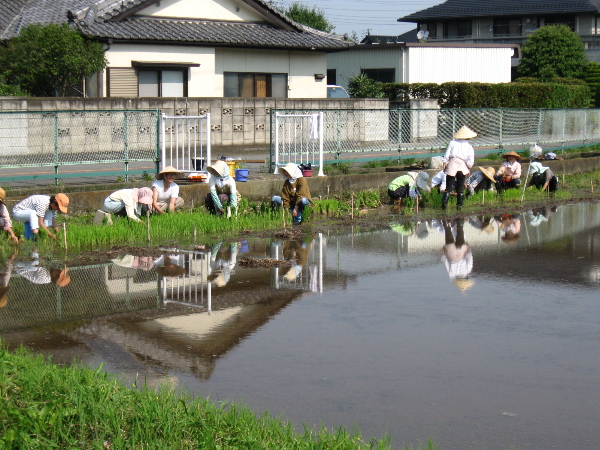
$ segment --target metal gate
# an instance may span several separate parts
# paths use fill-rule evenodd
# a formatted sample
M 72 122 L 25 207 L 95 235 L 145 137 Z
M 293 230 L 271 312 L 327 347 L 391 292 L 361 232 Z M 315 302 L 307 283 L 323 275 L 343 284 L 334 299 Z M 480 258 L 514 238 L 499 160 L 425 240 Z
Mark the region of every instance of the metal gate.
M 323 111 L 307 114 L 300 113 L 296 114 L 280 113 L 275 113 L 275 148 L 274 173 L 277 173 L 280 166 L 290 162 L 297 164 L 305 164 L 318 165 L 319 169 L 318 176 L 324 176 L 323 167 Z
M 161 148 L 162 152 L 161 165 L 161 170 L 167 166 L 172 166 L 182 172 L 187 174 L 201 172 L 205 172 L 206 168 L 211 162 L 210 113 L 200 116 L 170 116 L 162 115 L 161 122 Z

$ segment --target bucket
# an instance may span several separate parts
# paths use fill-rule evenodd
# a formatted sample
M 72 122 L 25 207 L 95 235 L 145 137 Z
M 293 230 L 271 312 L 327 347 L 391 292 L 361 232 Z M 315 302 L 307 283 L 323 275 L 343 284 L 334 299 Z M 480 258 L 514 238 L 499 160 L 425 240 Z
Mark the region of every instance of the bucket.
M 34 238 L 34 234 L 32 230 L 31 226 L 29 222 L 24 222 L 24 238 L 30 240 Z
M 249 169 L 235 169 L 235 180 L 240 182 L 244 182 L 248 181 Z
M 303 177 L 312 177 L 313 174 L 313 170 L 311 169 L 307 169 L 309 170 L 302 170 Z
M 234 161 L 226 161 L 226 164 L 229 166 L 230 176 L 233 177 L 235 176 L 235 172 L 234 174 L 236 164 L 238 164 Z M 246 181 L 245 179 L 244 181 Z

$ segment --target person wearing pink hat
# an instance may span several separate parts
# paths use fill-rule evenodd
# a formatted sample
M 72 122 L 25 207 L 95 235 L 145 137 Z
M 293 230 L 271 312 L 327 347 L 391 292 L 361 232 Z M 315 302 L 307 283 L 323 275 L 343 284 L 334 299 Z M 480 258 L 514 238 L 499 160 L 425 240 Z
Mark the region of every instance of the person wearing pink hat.
M 14 233 L 12 227 L 12 222 L 9 215 L 8 210 L 4 202 L 6 195 L 4 189 L 0 188 L 0 227 L 9 234 L 9 236 L 13 241 L 18 243 L 19 239 L 17 237 Z
M 125 216 L 136 222 L 143 222 L 138 216 L 142 213 L 142 206 L 145 205 L 147 206 L 152 204 L 153 196 L 152 190 L 146 186 L 141 188 L 135 188 L 118 190 L 109 195 L 104 201 L 103 206 L 103 212 L 112 213 L 118 216 Z
M 51 196 L 45 195 L 33 195 L 24 199 L 13 207 L 13 219 L 25 223 L 26 227 L 30 226 L 32 235 L 37 235 L 40 228 L 44 229 L 51 238 L 56 240 L 59 229 L 56 220 L 57 212 L 67 213 L 68 209 L 69 199 L 64 193 L 59 193 Z M 49 226 L 53 227 L 54 233 L 49 230 Z

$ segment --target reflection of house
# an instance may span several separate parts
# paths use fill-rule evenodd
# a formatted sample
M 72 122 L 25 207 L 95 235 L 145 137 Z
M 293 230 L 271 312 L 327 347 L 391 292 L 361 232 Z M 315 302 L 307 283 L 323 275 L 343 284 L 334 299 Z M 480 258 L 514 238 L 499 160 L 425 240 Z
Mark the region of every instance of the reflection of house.
M 598 37 L 600 4 L 593 0 L 531 0 L 526 2 L 518 0 L 447 0 L 442 3 L 402 17 L 397 21 L 416 23 L 419 30 L 428 31 L 428 42 L 457 42 L 479 44 L 497 44 L 501 43 L 522 44 L 530 33 L 545 25 L 561 23 L 565 24 L 580 35 L 586 47 L 588 59 L 599 61 L 600 55 L 598 48 Z
M 86 35 L 105 44 L 108 69 L 87 81 L 83 90 L 88 97 L 262 97 L 327 98 L 325 77 L 327 52 L 343 50 L 352 44 L 342 38 L 317 31 L 291 21 L 270 4 L 261 0 L 132 0 L 119 2 L 104 0 L 3 0 L 0 4 L 0 39 L 6 40 L 18 35 L 21 29 L 32 23 L 71 23 Z

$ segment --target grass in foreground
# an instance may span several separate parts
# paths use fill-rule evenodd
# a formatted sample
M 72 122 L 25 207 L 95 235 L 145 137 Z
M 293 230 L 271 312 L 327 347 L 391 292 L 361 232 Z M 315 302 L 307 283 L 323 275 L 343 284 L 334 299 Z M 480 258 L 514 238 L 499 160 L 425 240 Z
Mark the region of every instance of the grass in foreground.
M 75 448 L 80 449 L 103 448 L 107 449 L 148 448 L 173 449 L 203 448 L 212 449 L 235 448 L 313 449 L 330 448 L 334 449 L 391 448 L 388 439 L 365 442 L 359 434 L 349 434 L 341 428 L 331 431 L 324 428 L 297 433 L 289 422 L 284 422 L 265 414 L 257 418 L 247 407 L 226 403 L 216 405 L 207 400 L 192 399 L 165 388 L 156 391 L 145 388 L 138 389 L 124 387 L 112 376 L 105 374 L 100 368 L 96 370 L 78 366 L 62 367 L 44 361 L 41 356 L 34 356 L 23 348 L 11 353 L 5 348 L 0 348 L 0 448 Z M 427 448 L 433 449 L 431 441 Z

